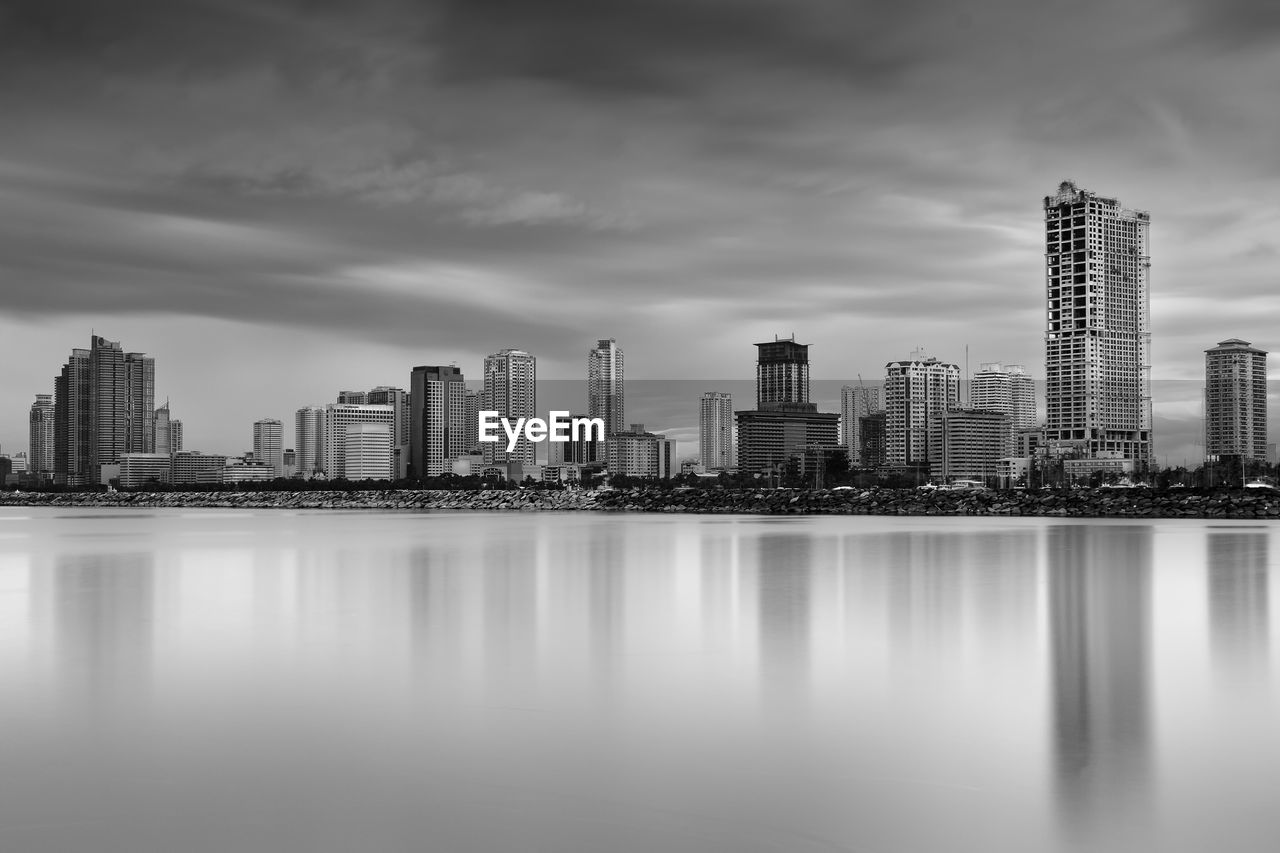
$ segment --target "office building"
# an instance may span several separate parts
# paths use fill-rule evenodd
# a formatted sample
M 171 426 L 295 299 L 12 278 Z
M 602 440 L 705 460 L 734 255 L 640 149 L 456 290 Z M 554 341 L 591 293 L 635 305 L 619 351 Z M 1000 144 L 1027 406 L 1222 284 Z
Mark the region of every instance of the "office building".
M 54 468 L 55 420 L 55 408 L 53 394 L 38 394 L 30 409 L 29 420 L 29 467 L 32 474 L 52 473 Z
M 755 344 L 758 349 L 756 377 L 757 409 L 736 412 L 738 469 L 747 473 L 774 470 L 794 458 L 799 458 L 803 448 L 838 446 L 839 442 L 839 413 L 818 413 L 816 405 L 810 401 L 808 345 L 796 343 L 794 337 Z
M 599 339 L 595 348 L 589 350 L 587 364 L 588 417 L 603 419 L 606 435 L 625 430 L 624 369 L 624 356 L 615 339 Z
M 1152 460 L 1152 417 L 1150 387 L 1149 271 L 1149 213 L 1122 208 L 1117 199 L 1101 197 L 1068 181 L 1061 183 L 1056 194 L 1044 197 L 1046 237 L 1046 441 L 1059 456 L 1069 452 L 1078 459 L 1128 459 L 1144 467 Z
M 886 414 L 885 433 L 885 463 L 890 466 L 924 466 L 930 463 L 930 432 L 935 416 L 959 406 L 959 366 L 931 358 L 918 357 L 913 359 L 887 363 L 884 389 Z
M 465 455 L 481 454 L 479 438 L 478 424 L 483 392 L 469 389 L 465 393 L 464 401 L 465 413 L 462 445 L 465 449 Z
M 304 479 L 311 479 L 324 474 L 324 432 L 325 408 L 317 406 L 307 406 L 297 410 L 295 414 L 295 449 L 297 469 L 297 475 Z
M 1034 382 L 1021 365 L 1005 365 L 997 363 L 982 363 L 980 370 L 971 379 L 969 409 L 1003 412 L 1009 416 L 1011 428 L 1015 430 L 1034 429 L 1038 423 L 1036 410 Z
M 706 392 L 701 396 L 699 423 L 700 453 L 699 459 L 704 471 L 721 471 L 731 468 L 735 462 L 734 445 L 734 414 L 731 394 L 723 392 Z
M 1009 455 L 1010 417 L 1005 412 L 967 409 L 953 409 L 933 415 L 929 435 L 931 445 L 929 455 L 931 476 L 937 480 L 948 482 L 958 479 L 986 480 L 999 474 L 999 460 Z
M 343 405 L 369 405 L 368 392 L 364 391 L 340 391 L 337 396 L 336 403 Z
M 283 477 L 291 479 L 297 475 L 297 463 L 295 449 L 288 448 L 283 451 L 282 457 L 284 469 Z
M 343 440 L 345 444 L 343 475 L 348 481 L 387 479 L 392 457 L 392 423 L 352 423 L 347 426 Z
M 536 418 L 536 358 L 527 352 L 514 349 L 507 349 L 485 357 L 483 370 L 484 384 L 482 409 L 497 412 L 497 418 L 507 418 L 513 424 L 520 418 Z M 480 443 L 486 464 L 516 462 L 532 466 L 535 462 L 535 446 L 521 433 L 513 452 L 507 453 L 505 441 Z
M 620 476 L 665 479 L 670 478 L 676 469 L 675 443 L 662 435 L 645 431 L 644 424 L 633 424 L 626 430 L 610 434 L 606 440 L 607 467 L 611 476 Z
M 280 420 L 269 418 L 257 420 L 253 425 L 253 454 L 254 460 L 271 468 L 277 478 L 284 476 L 283 443 L 283 426 Z
M 223 472 L 227 465 L 227 456 L 218 454 L 206 454 L 196 451 L 175 451 L 171 457 L 171 482 L 176 485 L 193 484 L 214 484 L 223 482 Z
M 419 366 L 412 369 L 410 378 L 409 455 L 409 470 L 414 477 L 437 477 L 452 470 L 452 461 L 471 452 L 467 418 L 467 391 L 463 374 L 455 365 L 441 366 Z
M 171 455 L 166 453 L 127 453 L 120 456 L 119 487 L 123 489 L 134 489 L 157 483 L 168 483 L 171 479 Z
M 391 406 L 394 412 L 391 436 L 392 451 L 397 479 L 407 476 L 410 453 L 411 415 L 411 394 L 401 388 L 390 386 L 377 386 L 366 393 L 367 404 Z
M 1252 346 L 1250 342 L 1235 338 L 1221 341 L 1216 347 L 1205 350 L 1205 453 L 1210 460 L 1227 458 L 1265 461 L 1267 456 L 1267 352 Z
M 324 473 L 331 479 L 346 476 L 346 437 L 349 426 L 359 424 L 381 424 L 386 426 L 389 446 L 389 435 L 396 414 L 390 406 L 335 404 L 326 405 L 323 412 L 322 455 Z M 395 479 L 394 460 L 389 449 L 378 479 Z
M 170 415 L 169 426 L 170 453 L 184 450 L 183 422 L 179 419 L 173 419 Z
M 850 465 L 857 467 L 872 467 L 863 461 L 861 453 L 862 442 L 860 420 L 881 410 L 880 391 L 878 387 L 866 386 L 860 383 L 856 386 L 846 385 L 841 388 L 841 442 L 845 448 Z

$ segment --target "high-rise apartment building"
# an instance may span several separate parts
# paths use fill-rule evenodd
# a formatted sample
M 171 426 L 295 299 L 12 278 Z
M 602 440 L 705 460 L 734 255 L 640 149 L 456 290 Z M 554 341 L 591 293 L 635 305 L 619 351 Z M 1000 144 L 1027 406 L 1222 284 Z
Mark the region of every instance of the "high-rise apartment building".
M 933 427 L 932 419 L 948 410 L 959 407 L 959 385 L 960 371 L 958 366 L 929 357 L 887 363 L 884 388 L 886 413 L 885 436 L 885 462 L 891 466 L 921 465 L 929 463 L 930 432 Z
M 278 419 L 266 418 L 253 422 L 253 457 L 256 462 L 269 466 L 272 470 L 275 477 L 284 477 L 283 446 L 283 425 Z
M 126 353 L 124 357 L 126 382 L 126 433 L 125 452 L 147 454 L 154 451 L 154 359 L 139 353 Z
M 317 406 L 307 406 L 297 410 L 295 414 L 295 451 L 297 470 L 297 475 L 304 479 L 309 479 L 324 474 L 324 460 L 325 408 Z
M 595 348 L 589 350 L 587 364 L 588 417 L 603 419 L 606 435 L 625 430 L 624 371 L 624 356 L 615 339 L 599 339 Z
M 707 392 L 702 395 L 700 403 L 699 432 L 700 436 L 700 461 L 705 471 L 724 470 L 730 468 L 734 463 L 733 439 L 734 435 L 734 414 L 731 394 L 724 392 Z
M 846 450 L 850 465 L 863 466 L 869 464 L 862 459 L 861 449 L 862 444 L 860 419 L 871 415 L 881 410 L 880 388 L 866 386 L 861 384 L 857 386 L 846 385 L 841 388 L 841 442 Z
M 124 353 L 119 343 L 94 335 L 89 349 L 75 349 L 55 382 L 54 407 L 54 476 L 59 482 L 75 485 L 100 482 L 103 465 L 116 465 L 122 452 L 149 452 L 152 446 L 152 409 L 154 397 L 154 361 L 140 353 Z
M 1238 339 L 1228 339 L 1205 351 L 1205 453 L 1210 458 L 1231 457 L 1264 461 L 1267 455 L 1267 352 L 1252 346 L 1250 342 Z
M 631 424 L 629 429 L 611 434 L 606 439 L 606 460 L 609 473 L 614 476 L 623 476 L 662 479 L 669 479 L 675 471 L 675 442 L 660 434 L 647 432 L 642 424 Z
M 1149 270 L 1149 213 L 1122 208 L 1117 199 L 1105 198 L 1065 180 L 1054 195 L 1044 197 L 1046 240 L 1046 441 L 1049 446 L 1084 459 L 1131 459 L 1140 466 L 1152 460 L 1152 420 L 1150 383 Z
M 483 409 L 497 412 L 499 418 L 508 418 L 513 425 L 518 418 L 531 418 L 536 416 L 536 358 L 527 352 L 514 349 L 506 349 L 485 357 L 483 370 L 484 376 Z M 522 433 L 513 452 L 507 453 L 505 441 L 481 443 L 485 464 L 516 462 L 526 465 L 535 465 L 535 447 Z
M 29 418 L 29 471 L 34 474 L 50 473 L 54 472 L 55 408 L 53 395 L 37 393 L 35 402 L 31 406 Z
M 415 477 L 434 477 L 452 471 L 452 460 L 470 453 L 467 419 L 467 392 L 464 375 L 455 365 L 442 366 L 419 366 L 412 369 L 410 378 L 409 467 Z
M 1015 430 L 1033 429 L 1037 425 L 1034 382 L 1020 365 L 1005 365 L 998 363 L 982 363 L 979 371 L 973 375 L 971 382 L 969 409 L 1000 412 L 1009 416 L 1011 428 Z
M 175 453 L 184 450 L 184 443 L 183 420 L 170 418 L 169 424 L 170 452 Z

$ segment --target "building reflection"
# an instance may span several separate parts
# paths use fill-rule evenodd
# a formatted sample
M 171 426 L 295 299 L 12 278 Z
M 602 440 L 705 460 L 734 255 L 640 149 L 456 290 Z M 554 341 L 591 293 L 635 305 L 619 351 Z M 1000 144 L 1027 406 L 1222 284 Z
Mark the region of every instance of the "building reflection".
M 1141 840 L 1133 836 L 1140 830 L 1147 795 L 1151 744 L 1150 638 L 1153 537 L 1150 526 L 1066 524 L 1051 527 L 1047 532 L 1048 604 L 1055 803 L 1067 837 L 1081 842 L 1085 850 L 1105 836 L 1109 844 L 1131 844 L 1142 850 Z
M 1209 634 L 1212 664 L 1216 677 L 1231 684 L 1265 683 L 1269 675 L 1269 532 L 1239 529 L 1232 531 L 1215 531 L 1207 535 L 1206 561 Z
M 42 650 L 47 670 L 55 679 L 56 700 L 62 711 L 70 716 L 107 724 L 131 718 L 150 701 L 154 662 L 154 566 L 151 554 L 69 554 L 58 554 L 50 571 L 34 573 L 32 584 L 32 602 L 36 617 L 37 646 Z
M 752 541 L 743 543 L 744 551 L 755 551 L 747 557 L 754 570 L 756 590 L 759 680 L 767 706 L 792 708 L 807 696 L 810 688 L 810 633 L 813 537 L 806 533 L 764 533 Z

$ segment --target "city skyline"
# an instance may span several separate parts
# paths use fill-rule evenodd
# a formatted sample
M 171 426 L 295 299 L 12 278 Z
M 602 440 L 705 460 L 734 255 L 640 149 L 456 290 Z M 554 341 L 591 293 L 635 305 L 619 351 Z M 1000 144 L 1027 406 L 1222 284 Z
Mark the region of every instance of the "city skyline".
M 1066 178 L 1154 212 L 1151 322 L 1157 456 L 1194 457 L 1200 423 L 1203 348 L 1233 336 L 1271 347 L 1260 319 L 1270 316 L 1280 208 L 1270 146 L 1280 120 L 1268 106 L 1280 26 L 1243 3 L 1075 4 L 1068 10 L 989 1 L 926 17 L 912 7 L 864 9 L 812 2 L 723 4 L 541 4 L 539 9 L 384 2 L 362 10 L 176 3 L 156 5 L 9 4 L 0 27 L 0 100 L 8 119 L 0 151 L 0 277 L 4 283 L 0 398 L 17 402 L 47 391 L 51 368 L 93 330 L 142 346 L 163 365 L 156 381 L 188 424 L 188 445 L 239 449 L 242 424 L 217 425 L 218 401 L 193 394 L 251 376 L 237 396 L 258 417 L 288 418 L 291 408 L 330 400 L 336 389 L 402 383 L 406 365 L 462 363 L 472 372 L 500 346 L 538 352 L 542 377 L 577 378 L 584 341 L 607 334 L 627 343 L 630 383 L 679 377 L 718 381 L 748 375 L 740 343 L 794 332 L 814 346 L 814 378 L 851 381 L 923 345 L 942 359 L 1015 362 L 1043 379 L 1043 246 L 1038 199 Z M 25 433 L 23 402 L 0 407 L 0 444 L 18 447 Z M 1092 32 L 1085 63 L 1077 40 L 1059 34 Z M 218 341 L 217 360 L 190 341 Z M 1163 397 L 1159 382 L 1186 382 Z M 287 387 L 291 407 L 272 404 Z

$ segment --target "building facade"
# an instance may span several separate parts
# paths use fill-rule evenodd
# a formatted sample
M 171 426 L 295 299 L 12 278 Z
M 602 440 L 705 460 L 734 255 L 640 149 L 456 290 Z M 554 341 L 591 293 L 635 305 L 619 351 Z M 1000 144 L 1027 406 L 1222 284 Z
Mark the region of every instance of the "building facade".
M 324 430 L 325 408 L 317 406 L 307 406 L 297 410 L 295 414 L 295 454 L 297 475 L 304 479 L 310 479 L 324 474 Z
M 734 445 L 734 417 L 732 395 L 724 392 L 707 392 L 702 395 L 700 402 L 699 427 L 700 448 L 699 459 L 704 471 L 719 471 L 731 468 L 735 462 Z
M 392 444 L 393 422 L 383 423 L 354 423 L 347 426 L 343 439 L 345 448 L 342 476 L 351 481 L 387 479 L 392 465 Z
M 862 460 L 860 419 L 881 411 L 881 401 L 880 388 L 860 384 L 856 386 L 846 385 L 841 388 L 841 443 L 845 448 L 850 465 L 860 467 L 872 467 Z
M 647 432 L 642 424 L 632 424 L 628 430 L 610 434 L 606 439 L 607 468 L 611 475 L 660 479 L 669 479 L 676 470 L 675 443 L 660 434 Z
M 346 437 L 349 427 L 360 424 L 381 424 L 387 429 L 388 441 L 395 415 L 391 406 L 335 404 L 327 404 L 324 410 L 322 448 L 323 468 L 324 474 L 331 479 L 346 476 Z M 388 452 L 384 467 L 376 479 L 394 479 L 393 459 Z
M 1265 461 L 1267 456 L 1267 352 L 1242 339 L 1228 339 L 1205 351 L 1205 452 L 1208 459 L 1232 458 Z
M 195 451 L 175 451 L 171 457 L 171 480 L 175 485 L 188 484 L 200 484 L 223 483 L 223 471 L 227 465 L 227 456 L 218 454 L 206 454 Z
M 999 461 L 1009 455 L 1010 435 L 1010 416 L 1003 412 L 969 409 L 954 409 L 934 415 L 930 435 L 931 447 L 929 455 L 931 477 L 944 482 L 960 479 L 985 480 L 999 476 Z
M 505 349 L 484 358 L 484 387 L 482 403 L 483 410 L 496 411 L 499 418 L 507 418 L 513 424 L 520 418 L 530 419 L 536 416 L 536 358 L 528 352 L 515 349 Z M 522 433 L 519 437 L 514 450 L 508 454 L 505 441 L 480 443 L 486 464 L 516 462 L 532 466 L 535 462 L 535 445 Z
M 960 371 L 958 365 L 942 362 L 935 358 L 918 358 L 887 363 L 885 385 L 885 462 L 891 466 L 917 466 L 930 464 L 930 435 L 935 416 L 960 406 L 959 389 Z
M 467 391 L 463 374 L 455 365 L 441 366 L 420 366 L 413 368 L 410 379 L 409 456 L 409 469 L 415 477 L 435 477 L 452 470 L 452 461 L 471 452 L 469 433 L 477 426 L 467 424 Z
M 125 353 L 119 343 L 94 335 L 89 349 L 75 349 L 55 381 L 54 406 L 54 471 L 57 482 L 74 485 L 100 482 L 103 465 L 118 465 L 120 454 L 128 452 L 148 452 L 152 451 L 152 420 L 154 396 L 154 361 L 140 353 Z
M 121 489 L 139 488 L 151 483 L 168 483 L 171 479 L 171 455 L 167 453 L 127 453 L 121 455 L 119 462 L 120 466 L 119 485 Z
M 274 472 L 276 477 L 284 477 L 283 444 L 283 424 L 277 419 L 265 418 L 255 422 L 253 426 L 253 450 L 254 460 L 270 467 Z
M 1034 429 L 1038 423 L 1037 418 L 1034 383 L 1021 365 L 1006 365 L 998 363 L 982 363 L 980 370 L 972 376 L 969 397 L 969 409 L 1003 412 L 1009 416 L 1012 430 Z
M 37 475 L 44 474 L 51 474 L 54 470 L 55 408 L 52 394 L 37 394 L 29 415 L 29 463 L 30 473 Z
M 588 417 L 601 418 L 604 422 L 606 435 L 625 431 L 624 356 L 615 339 L 599 339 L 596 346 L 589 351 L 587 359 L 587 383 Z
M 740 471 L 755 473 L 777 468 L 792 459 L 802 457 L 804 449 L 818 446 L 833 447 L 839 444 L 839 413 L 818 413 L 816 405 L 810 401 L 808 345 L 796 343 L 794 337 L 757 344 L 756 409 L 736 412 L 737 438 L 737 466 Z
M 1150 375 L 1149 277 L 1150 259 L 1148 236 L 1150 217 L 1147 212 L 1125 209 L 1115 198 L 1105 198 L 1065 180 L 1054 195 L 1044 197 L 1046 240 L 1046 443 L 1069 450 L 1079 459 L 1129 459 L 1144 467 L 1153 459 Z

